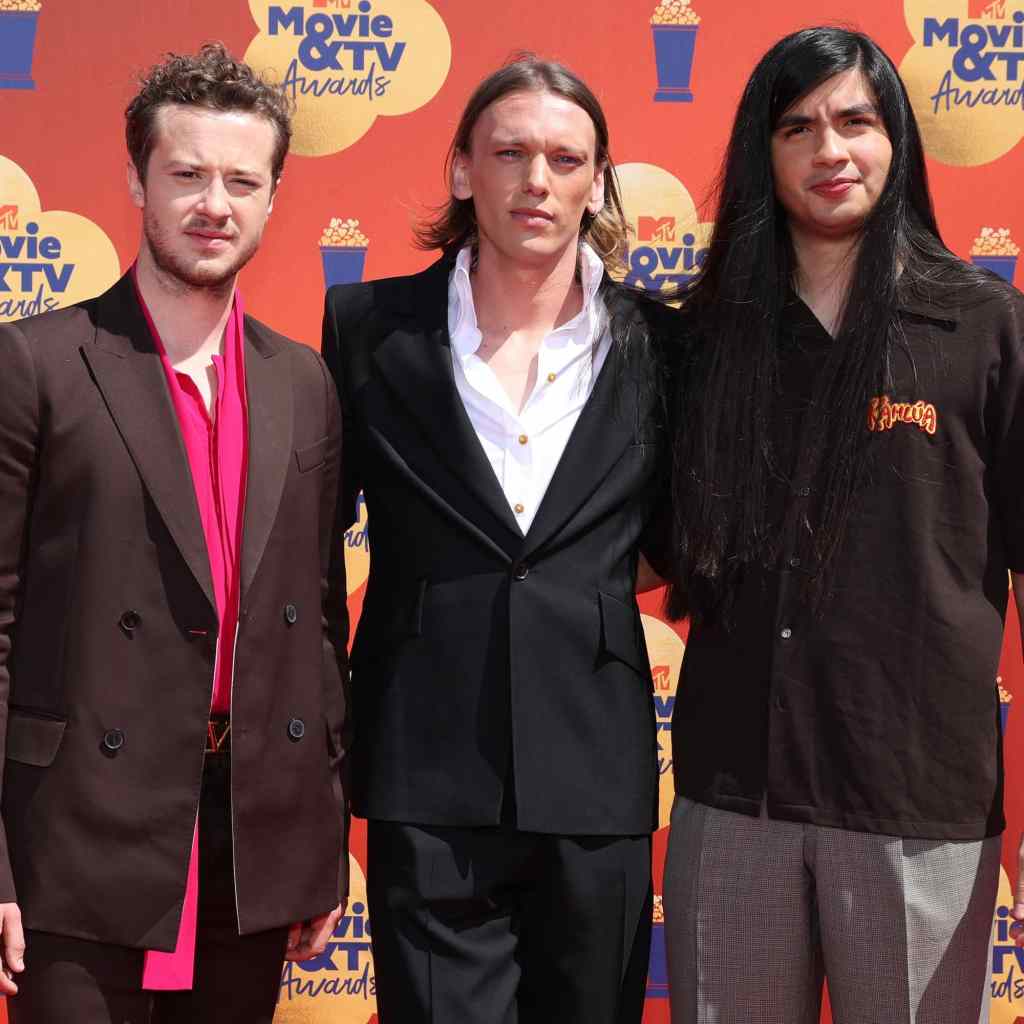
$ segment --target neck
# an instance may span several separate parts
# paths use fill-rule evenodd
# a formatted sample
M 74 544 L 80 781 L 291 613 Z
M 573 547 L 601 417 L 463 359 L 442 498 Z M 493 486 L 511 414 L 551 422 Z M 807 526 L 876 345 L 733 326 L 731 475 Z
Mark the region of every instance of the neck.
M 198 356 L 212 357 L 220 352 L 225 327 L 233 305 L 236 277 L 218 287 L 204 288 L 190 285 L 168 273 L 157 265 L 147 245 L 143 243 L 136 262 L 136 283 L 173 365 Z
M 846 237 L 833 239 L 807 235 L 793 230 L 791 235 L 796 261 L 796 289 L 801 298 L 812 310 L 830 334 L 835 335 L 842 320 L 847 295 L 856 259 L 858 239 Z
M 473 298 L 480 329 L 499 329 L 510 332 L 538 332 L 545 334 L 575 316 L 582 308 L 582 291 L 576 280 L 577 249 L 575 245 L 570 246 L 557 256 L 543 263 L 526 265 L 509 261 L 484 239 L 480 239 L 476 271 L 472 275 Z

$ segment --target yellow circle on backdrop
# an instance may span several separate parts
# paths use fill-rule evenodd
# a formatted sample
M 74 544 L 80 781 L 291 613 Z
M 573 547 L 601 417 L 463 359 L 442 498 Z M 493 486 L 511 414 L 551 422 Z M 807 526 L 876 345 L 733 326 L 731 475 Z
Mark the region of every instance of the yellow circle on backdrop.
M 670 726 L 685 646 L 679 634 L 664 622 L 644 613 L 641 617 L 651 668 L 657 730 L 659 772 L 659 829 L 669 825 L 674 794 L 672 744 Z
M 0 322 L 8 322 L 79 302 L 105 291 L 120 277 L 119 259 L 113 244 L 101 228 L 83 216 L 67 211 L 42 211 L 38 193 L 32 181 L 22 168 L 8 158 L 0 156 Z
M 1024 136 L 1024 29 L 1024 0 L 993 0 L 970 18 L 969 0 L 904 0 L 905 21 L 915 41 L 899 68 L 913 106 L 928 155 L 954 166 L 974 166 L 990 162 L 1009 152 Z
M 306 156 L 321 156 L 339 152 L 361 139 L 380 115 L 393 116 L 409 113 L 431 100 L 443 85 L 451 65 L 451 39 L 442 17 L 426 0 L 249 0 L 250 11 L 260 31 L 246 50 L 245 61 L 274 80 L 283 82 L 295 103 L 291 152 Z
M 615 276 L 633 286 L 652 291 L 667 290 L 686 285 L 699 270 L 713 227 L 711 222 L 701 222 L 694 202 L 684 184 L 670 172 L 658 166 L 644 163 L 627 163 L 617 167 L 623 203 L 630 232 L 627 266 L 616 271 Z
M 993 925 L 990 1024 L 1015 1024 L 1024 1012 L 1024 948 L 1017 948 L 1009 932 L 1009 926 L 1012 920 L 1007 913 L 1013 902 L 1011 885 L 1005 869 L 1001 868 L 995 916 Z

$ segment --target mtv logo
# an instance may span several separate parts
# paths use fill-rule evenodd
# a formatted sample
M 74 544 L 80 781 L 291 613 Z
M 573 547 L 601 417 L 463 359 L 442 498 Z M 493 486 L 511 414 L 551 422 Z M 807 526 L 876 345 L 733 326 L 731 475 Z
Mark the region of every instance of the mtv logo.
M 675 240 L 676 223 L 674 217 L 661 217 L 639 216 L 638 221 L 638 237 L 640 241 L 646 241 L 670 242 Z
M 11 204 L 0 205 L 0 229 L 4 229 L 13 231 L 18 229 L 18 206 Z
M 1004 20 L 1008 17 L 1006 0 L 968 0 L 968 20 Z
M 659 690 L 668 691 L 671 686 L 671 673 L 669 665 L 657 665 L 652 667 L 651 672 L 653 685 L 655 690 Z

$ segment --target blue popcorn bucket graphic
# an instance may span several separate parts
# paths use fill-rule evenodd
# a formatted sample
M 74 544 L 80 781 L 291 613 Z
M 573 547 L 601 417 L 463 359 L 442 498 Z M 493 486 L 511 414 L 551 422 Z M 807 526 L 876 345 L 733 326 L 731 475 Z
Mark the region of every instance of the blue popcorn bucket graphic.
M 31 76 L 35 41 L 39 11 L 5 11 L 0 13 L 0 88 L 15 89 L 31 89 L 36 86 Z
M 334 285 L 362 282 L 365 265 L 367 247 L 322 246 L 321 250 L 325 283 L 328 288 Z
M 994 256 L 972 255 L 971 260 L 974 265 L 982 267 L 995 273 L 1009 283 L 1013 283 L 1018 257 L 1014 256 Z
M 1011 704 L 1011 700 L 1000 700 L 1000 717 L 1001 733 L 1005 736 L 1007 731 L 1008 719 Z
M 665 923 L 655 922 L 652 927 L 651 944 L 646 993 L 647 998 L 669 998 L 667 959 L 665 939 Z
M 698 25 L 663 25 L 653 24 L 652 31 L 654 40 L 658 87 L 654 95 L 655 102 L 692 102 L 694 98 L 690 85 Z

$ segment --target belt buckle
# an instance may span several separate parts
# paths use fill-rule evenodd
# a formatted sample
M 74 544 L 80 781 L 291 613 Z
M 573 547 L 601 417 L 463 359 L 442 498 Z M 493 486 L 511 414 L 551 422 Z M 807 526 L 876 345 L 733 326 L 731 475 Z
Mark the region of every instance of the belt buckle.
M 231 728 L 230 719 L 209 719 L 206 741 L 205 753 L 210 754 L 227 753 L 230 749 L 230 732 Z

